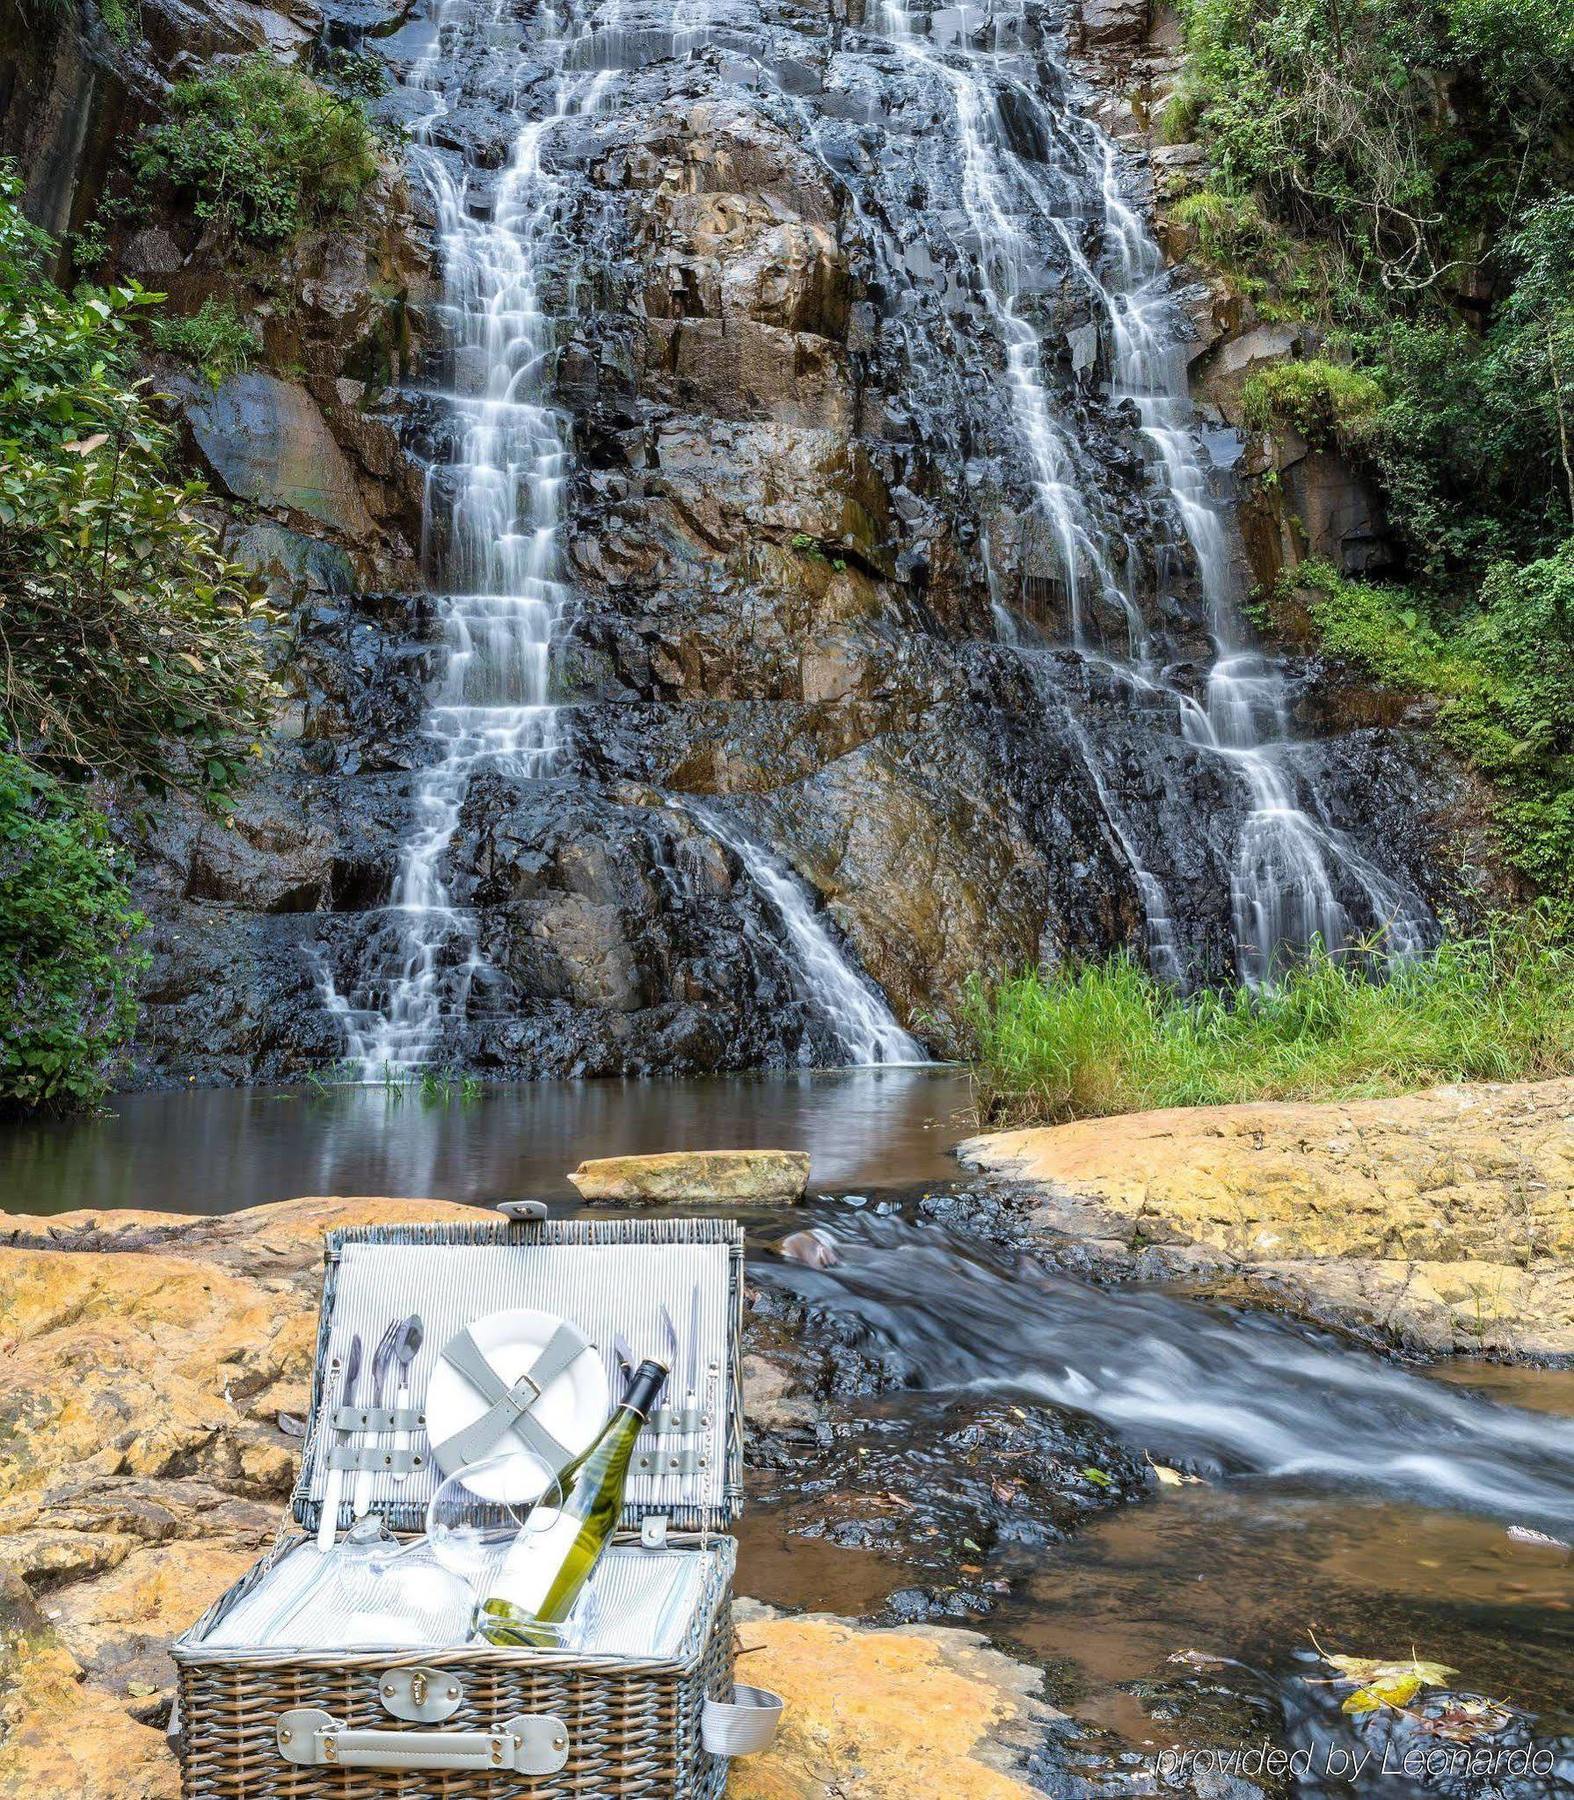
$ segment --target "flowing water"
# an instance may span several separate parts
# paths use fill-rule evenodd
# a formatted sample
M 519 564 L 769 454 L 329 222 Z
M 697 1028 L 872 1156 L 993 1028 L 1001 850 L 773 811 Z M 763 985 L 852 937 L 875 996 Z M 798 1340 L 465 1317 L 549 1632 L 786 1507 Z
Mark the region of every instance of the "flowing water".
M 1312 1641 L 1339 1653 L 1426 1657 L 1458 1668 L 1457 1689 L 1513 1701 L 1515 1721 L 1499 1745 L 1531 1741 L 1559 1758 L 1550 1781 L 1410 1788 L 1399 1777 L 1301 1782 L 1298 1794 L 1449 1795 L 1548 1800 L 1574 1775 L 1574 1576 L 1567 1553 L 1510 1536 L 1509 1526 L 1574 1538 L 1574 1373 L 1460 1365 L 1407 1371 L 1284 1319 L 1215 1307 L 1148 1289 L 1104 1290 L 911 1218 L 910 1196 L 946 1180 L 968 1086 L 958 1072 L 917 1067 L 699 1081 L 544 1083 L 488 1090 L 473 1103 L 423 1101 L 418 1089 L 337 1088 L 320 1095 L 231 1090 L 122 1097 L 106 1117 L 15 1128 L 0 1140 L 0 1210 L 16 1213 L 124 1206 L 223 1211 L 303 1193 L 366 1192 L 485 1202 L 534 1193 L 573 1204 L 563 1173 L 586 1154 L 785 1143 L 811 1151 L 815 1201 L 792 1221 L 834 1234 L 841 1261 L 819 1270 L 780 1258 L 781 1214 L 751 1216 L 751 1287 L 786 1289 L 814 1309 L 810 1341 L 854 1348 L 900 1385 L 857 1403 L 917 1446 L 938 1406 L 1050 1407 L 1096 1421 L 1137 1454 L 1200 1479 L 1089 1519 L 1067 1543 L 1001 1540 L 988 1550 L 981 1579 L 1005 1586 L 982 1625 L 994 1639 L 1050 1669 L 1049 1695 L 1086 1730 L 1128 1750 L 1264 1741 L 1316 1752 L 1373 1750 L 1400 1726 L 1358 1727 L 1340 1713 Z M 742 1587 L 761 1599 L 843 1613 L 874 1612 L 915 1577 L 904 1564 L 798 1533 L 792 1511 L 751 1503 L 742 1525 Z M 906 1495 L 921 1505 L 950 1486 L 947 1467 L 912 1464 Z M 1197 1673 L 1169 1660 L 1183 1650 L 1216 1659 Z M 871 1512 L 890 1514 L 889 1496 L 870 1494 Z
M 445 664 L 425 726 L 437 756 L 415 787 L 413 824 L 403 849 L 389 918 L 362 986 L 343 997 L 328 982 L 327 1003 L 344 1024 L 347 1058 L 365 1080 L 406 1072 L 432 1059 L 444 1037 L 444 1018 L 464 1014 L 482 957 L 474 915 L 450 896 L 442 868 L 472 776 L 483 766 L 502 767 L 525 781 L 545 774 L 557 749 L 555 710 L 549 698 L 551 639 L 570 594 L 559 578 L 561 499 L 570 452 L 568 421 L 551 404 L 552 322 L 542 309 L 543 244 L 556 223 L 564 193 L 542 151 L 555 126 L 594 100 L 595 75 L 560 80 L 553 114 L 523 123 L 508 166 L 483 198 L 425 147 L 433 123 L 448 110 L 439 30 L 414 82 L 432 92 L 432 112 L 416 129 L 411 159 L 429 187 L 437 215 L 446 289 L 443 311 L 454 388 L 440 397 L 452 417 L 453 455 L 427 469 L 422 561 L 439 581 Z
M 1218 474 L 1205 456 L 1188 396 L 1184 320 L 1119 151 L 1079 110 L 1055 41 L 1034 9 L 934 8 L 888 0 L 821 66 L 753 56 L 736 7 L 689 0 L 667 19 L 635 0 L 538 12 L 520 26 L 507 6 L 444 0 L 393 64 L 413 107 L 412 166 L 431 196 L 444 279 L 442 380 L 425 397 L 445 418 L 427 476 L 423 550 L 443 645 L 424 730 L 430 759 L 417 779 L 390 902 L 349 959 L 320 960 L 322 993 L 351 1065 L 363 1080 L 466 1058 L 476 1020 L 509 1025 L 512 978 L 495 969 L 474 874 L 456 884 L 452 856 L 474 782 L 487 773 L 524 785 L 574 779 L 573 734 L 552 694 L 562 637 L 586 608 L 565 563 L 576 471 L 576 417 L 558 393 L 562 347 L 608 238 L 592 224 L 586 162 L 646 97 L 646 68 L 689 70 L 698 83 L 745 83 L 825 163 L 910 370 L 914 397 L 938 371 L 924 304 L 953 292 L 999 355 L 993 378 L 1029 479 L 1028 507 L 982 549 L 999 641 L 1019 660 L 1088 778 L 1113 859 L 1127 870 L 1152 967 L 1181 986 L 1200 979 L 1194 908 L 1161 871 L 1168 795 L 1133 791 L 1129 745 L 1088 712 L 1088 685 L 1194 754 L 1162 775 L 1202 785 L 1181 803 L 1233 838 L 1216 851 L 1236 977 L 1258 985 L 1316 939 L 1335 949 L 1380 938 L 1384 955 L 1414 955 L 1436 932 L 1422 897 L 1334 823 L 1315 757 L 1293 739 L 1287 672 L 1244 638 L 1237 603 L 1239 550 Z M 716 800 L 704 828 L 736 856 L 807 1008 L 822 1022 L 813 1054 L 852 1064 L 914 1061 L 922 1056 L 781 849 Z M 882 66 L 883 113 L 929 109 L 921 165 L 933 174 L 927 209 L 902 210 L 895 170 L 855 179 L 849 145 L 829 130 L 836 81 Z M 1082 402 L 1093 396 L 1130 437 L 1145 513 L 1114 507 L 1086 442 Z M 1060 595 L 1059 627 L 1035 624 L 1008 577 L 1013 545 L 1039 543 L 1037 584 Z M 510 148 L 500 171 L 461 145 L 479 97 L 505 117 Z M 1089 322 L 1075 339 L 1069 389 L 1053 314 L 1080 292 Z M 1212 653 L 1200 664 L 1174 628 L 1194 591 Z M 1213 823 L 1209 768 L 1240 794 L 1230 822 Z M 667 897 L 680 914 L 698 901 L 680 879 Z
M 1110 618 L 1120 621 L 1126 642 L 1114 652 L 1115 666 L 1137 692 L 1164 697 L 1185 740 L 1228 764 L 1250 798 L 1228 873 L 1237 975 L 1251 986 L 1265 982 L 1315 940 L 1334 952 L 1376 937 L 1385 957 L 1413 957 L 1432 938 L 1435 924 L 1422 898 L 1320 818 L 1314 780 L 1298 769 L 1284 671 L 1242 640 L 1228 522 L 1204 464 L 1189 396 L 1182 324 L 1161 252 L 1126 195 L 1116 147 L 1084 119 L 1054 118 L 1024 79 L 1020 42 L 988 9 L 966 6 L 916 13 L 901 0 L 882 0 L 881 22 L 905 57 L 948 95 L 963 197 L 987 304 L 1001 338 L 1014 416 L 1035 472 L 1035 497 L 1058 551 L 1074 648 L 1097 656 Z M 1160 650 L 1131 585 L 1137 547 L 1101 522 L 1052 392 L 1032 303 L 1043 284 L 1044 255 L 1035 227 L 1049 229 L 1097 304 L 1110 399 L 1134 410 L 1149 451 L 1150 477 L 1160 502 L 1172 511 L 1201 585 L 1214 652 L 1199 698 L 1153 659 Z M 1149 961 L 1164 976 L 1183 981 L 1168 895 L 1141 857 L 1085 733 L 1078 740 L 1146 913 Z M 1067 209 L 1061 196 L 1067 180 L 1076 193 L 1097 197 L 1091 253 L 1082 248 L 1089 218 Z M 1033 157 L 1015 149 L 1007 101 L 1020 145 L 1024 120 L 1035 126 Z
M 759 844 L 739 828 L 722 820 L 714 810 L 691 804 L 686 808 L 705 830 L 737 855 L 747 875 L 767 898 L 793 950 L 806 987 L 844 1048 L 849 1065 L 918 1064 L 928 1061 L 922 1046 L 901 1027 L 879 989 L 855 972 L 810 903 L 801 885 Z
M 867 1403 L 873 1412 L 913 1418 L 959 1394 L 1026 1404 L 1047 1400 L 1100 1420 L 1136 1451 L 1200 1479 L 1089 1523 L 1068 1545 L 1030 1552 L 997 1548 L 982 1573 L 1010 1583 L 987 1628 L 1055 1669 L 1054 1697 L 1078 1719 L 1148 1751 L 1186 1741 L 1188 1703 L 1206 1742 L 1209 1692 L 1235 1695 L 1248 1724 L 1213 1725 L 1210 1741 L 1273 1742 L 1307 1753 L 1297 1793 L 1557 1795 L 1574 1775 L 1574 1572 L 1567 1552 L 1510 1534 L 1509 1526 L 1567 1541 L 1574 1535 L 1574 1375 L 1455 1364 L 1441 1376 L 1403 1370 L 1282 1319 L 1207 1307 L 1155 1291 L 1101 1289 L 961 1244 L 942 1231 L 846 1211 L 822 1215 L 842 1258 L 829 1270 L 768 1262 L 758 1278 L 789 1288 L 911 1384 L 908 1393 Z M 1511 1699 L 1516 1712 L 1495 1747 L 1540 1747 L 1551 1770 L 1499 1782 L 1409 1781 L 1380 1765 L 1438 1744 L 1400 1717 L 1363 1728 L 1342 1714 L 1315 1646 L 1334 1652 L 1438 1660 L 1456 1668 L 1455 1690 Z M 840 1591 L 881 1592 L 876 1567 L 788 1535 L 767 1517 L 746 1526 L 745 1565 L 754 1554 L 757 1590 L 834 1608 Z M 1195 1676 L 1171 1659 L 1188 1650 L 1213 1659 Z M 886 1592 L 913 1579 L 896 1565 L 885 1573 Z M 1341 1773 L 1340 1755 L 1371 1759 Z
M 458 104 L 467 65 L 444 47 L 478 29 L 488 44 L 502 17 L 442 0 L 436 26 L 406 82 L 431 102 L 414 127 L 410 159 L 432 195 L 446 289 L 442 314 L 451 387 L 435 396 L 448 415 L 453 450 L 426 471 L 422 561 L 438 583 L 444 661 L 425 726 L 436 757 L 418 780 L 388 916 L 367 947 L 358 981 L 346 992 L 322 969 L 323 1001 L 343 1031 L 346 1065 L 364 1083 L 396 1078 L 453 1056 L 486 963 L 476 911 L 453 896 L 443 870 L 472 780 L 486 769 L 529 783 L 555 771 L 561 748 L 551 689 L 554 638 L 574 598 L 562 575 L 563 495 L 572 467 L 572 424 L 552 395 L 560 328 L 544 298 L 571 194 L 554 157 L 554 140 L 566 122 L 594 112 L 629 52 L 616 4 L 581 17 L 545 10 L 527 49 L 556 66 L 551 111 L 534 118 L 521 106 L 509 164 L 495 180 L 432 151 L 433 128 Z M 861 977 L 797 883 L 743 830 L 706 817 L 703 827 L 736 854 L 773 914 L 808 1001 L 840 1048 L 833 1061 L 855 1066 L 923 1062 L 926 1052 L 897 1022 L 877 989 Z M 704 40 L 708 18 L 698 0 L 684 0 L 666 53 L 684 56 Z M 524 47 L 507 53 L 524 74 Z

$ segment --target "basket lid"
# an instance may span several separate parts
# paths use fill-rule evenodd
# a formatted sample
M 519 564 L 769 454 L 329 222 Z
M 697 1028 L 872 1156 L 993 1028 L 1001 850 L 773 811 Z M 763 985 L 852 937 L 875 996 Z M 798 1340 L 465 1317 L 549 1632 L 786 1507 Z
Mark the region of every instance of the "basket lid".
M 691 1450 L 681 1470 L 637 1470 L 630 1478 L 621 1524 L 631 1528 L 651 1514 L 665 1514 L 675 1530 L 722 1530 L 737 1518 L 742 1500 L 742 1384 L 741 1380 L 742 1228 L 730 1219 L 616 1219 L 349 1228 L 329 1233 L 308 1432 L 291 1511 L 307 1529 L 317 1529 L 335 1446 L 366 1439 L 334 1428 L 344 1398 L 342 1373 L 353 1337 L 359 1336 L 365 1353 L 353 1405 L 371 1406 L 370 1355 L 392 1320 L 419 1314 L 423 1336 L 409 1373 L 411 1408 L 422 1414 L 427 1387 L 447 1344 L 477 1319 L 509 1308 L 537 1308 L 577 1327 L 603 1361 L 614 1400 L 624 1385 L 616 1345 L 621 1337 L 637 1356 L 667 1357 L 667 1336 L 660 1309 L 664 1304 L 676 1328 L 678 1347 L 664 1406 L 684 1409 L 693 1381 L 699 1430 L 663 1440 L 669 1451 Z M 441 1475 L 424 1425 L 410 1435 L 417 1462 L 401 1482 L 383 1471 L 371 1477 L 370 1506 L 396 1532 L 419 1532 Z M 340 1489 L 340 1523 L 348 1525 L 355 1476 L 346 1473 Z M 700 1325 L 693 1357 L 688 1346 L 696 1309 Z

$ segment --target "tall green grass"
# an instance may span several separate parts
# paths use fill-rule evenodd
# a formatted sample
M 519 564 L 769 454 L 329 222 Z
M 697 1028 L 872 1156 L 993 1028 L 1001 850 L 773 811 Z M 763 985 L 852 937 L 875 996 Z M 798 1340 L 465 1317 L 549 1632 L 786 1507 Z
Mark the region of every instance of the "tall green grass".
M 1402 1092 L 1449 1080 L 1526 1080 L 1574 1072 L 1574 952 L 1540 912 L 1495 920 L 1474 937 L 1449 941 L 1434 953 L 1374 980 L 1369 958 L 1330 955 L 1317 947 L 1269 990 L 1209 992 L 1184 997 L 1126 956 L 969 987 L 964 1010 L 974 1042 L 976 1104 L 981 1123 L 1053 1122 L 1154 1108 L 1279 1099 L 1334 1100 Z

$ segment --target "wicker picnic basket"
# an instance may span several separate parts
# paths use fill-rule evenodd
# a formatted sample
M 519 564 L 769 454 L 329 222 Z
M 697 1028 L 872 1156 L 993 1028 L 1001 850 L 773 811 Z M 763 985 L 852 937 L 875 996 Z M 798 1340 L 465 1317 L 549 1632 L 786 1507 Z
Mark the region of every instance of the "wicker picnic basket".
M 647 1796 L 710 1800 L 725 1790 L 729 1756 L 760 1745 L 780 1702 L 732 1683 L 731 1597 L 736 1545 L 727 1532 L 742 1498 L 741 1321 L 742 1230 L 724 1220 L 547 1221 L 515 1214 L 508 1223 L 353 1229 L 330 1234 L 309 1425 L 292 1515 L 309 1533 L 318 1527 L 336 1435 L 332 1377 L 350 1337 L 396 1309 L 420 1311 L 429 1327 L 411 1387 L 419 1393 L 446 1334 L 496 1305 L 535 1307 L 577 1320 L 598 1350 L 619 1334 L 647 1344 L 657 1303 L 690 1295 L 706 1346 L 709 1401 L 682 1470 L 642 1453 L 629 1487 L 617 1543 L 680 1551 L 705 1560 L 695 1606 L 676 1654 L 614 1657 L 472 1644 L 444 1651 L 271 1649 L 204 1642 L 304 1538 L 290 1532 L 175 1645 L 183 1793 L 190 1800 L 477 1800 Z M 411 1435 L 410 1469 L 375 1477 L 371 1506 L 400 1538 L 419 1533 L 439 1471 L 423 1449 L 422 1419 Z M 346 1493 L 337 1520 L 348 1529 L 352 1507 Z

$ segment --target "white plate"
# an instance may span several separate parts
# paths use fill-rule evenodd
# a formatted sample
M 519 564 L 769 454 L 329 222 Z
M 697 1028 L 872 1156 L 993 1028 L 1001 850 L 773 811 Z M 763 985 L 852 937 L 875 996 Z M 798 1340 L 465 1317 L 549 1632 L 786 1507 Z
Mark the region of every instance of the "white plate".
M 600 1355 L 587 1348 L 547 1387 L 531 1410 L 533 1419 L 575 1457 L 591 1444 L 610 1414 L 611 1394 Z M 487 1314 L 469 1325 L 470 1335 L 500 1380 L 509 1386 L 527 1373 L 565 1320 L 556 1315 L 533 1309 L 512 1309 Z M 482 1416 L 489 1409 L 486 1401 L 452 1365 L 440 1357 L 430 1377 L 425 1407 L 429 1437 L 435 1452 L 442 1442 Z M 516 1464 L 512 1481 L 502 1470 L 490 1479 L 479 1462 L 470 1486 L 482 1500 L 529 1501 L 538 1496 L 518 1491 Z M 513 1430 L 503 1433 L 488 1453 L 488 1459 L 531 1447 Z M 464 1466 L 437 1455 L 446 1475 L 459 1472 Z

